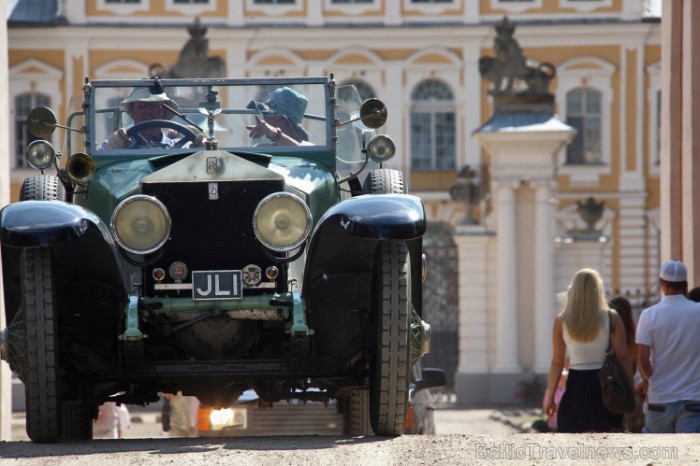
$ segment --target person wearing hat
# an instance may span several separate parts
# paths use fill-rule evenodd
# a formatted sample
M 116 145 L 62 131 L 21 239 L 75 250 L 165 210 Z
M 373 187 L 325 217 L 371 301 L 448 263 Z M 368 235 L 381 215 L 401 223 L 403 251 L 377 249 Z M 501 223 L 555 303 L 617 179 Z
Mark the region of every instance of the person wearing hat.
M 700 432 L 700 339 L 698 335 L 700 328 L 700 304 L 689 300 L 686 296 L 688 286 L 686 265 L 677 260 L 669 260 L 662 265 L 659 274 L 660 287 L 664 295 L 659 303 L 644 310 L 637 324 L 636 341 L 639 347 L 638 366 L 643 380 L 637 386 L 637 392 L 642 397 L 646 396 L 647 406 L 646 419 L 643 432 L 649 433 Z
M 301 145 L 310 145 L 308 132 L 303 128 L 302 124 L 308 103 L 308 99 L 298 92 L 288 87 L 283 87 L 275 90 L 269 99 L 265 102 L 251 102 L 247 107 L 258 111 L 260 115 L 255 115 L 255 124 L 246 126 L 250 137 L 254 139 L 266 138 L 274 145 L 282 146 Z
M 179 107 L 176 102 L 169 98 L 165 92 L 151 87 L 139 87 L 134 90 L 129 97 L 120 103 L 122 110 L 133 119 L 134 124 L 157 119 L 171 119 L 177 114 Z M 121 128 L 112 134 L 102 147 L 105 149 L 133 149 L 141 147 L 173 147 L 176 141 L 164 133 L 161 127 L 151 127 L 138 132 L 140 137 L 129 137 L 125 128 Z M 198 147 L 203 145 L 204 135 L 199 133 L 192 145 Z

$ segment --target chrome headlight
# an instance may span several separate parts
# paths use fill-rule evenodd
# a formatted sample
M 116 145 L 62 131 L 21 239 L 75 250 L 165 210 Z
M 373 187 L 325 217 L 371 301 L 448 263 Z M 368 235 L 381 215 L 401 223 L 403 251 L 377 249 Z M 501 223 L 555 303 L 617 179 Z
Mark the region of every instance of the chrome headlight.
M 310 232 L 312 219 L 310 210 L 303 200 L 293 194 L 285 192 L 269 194 L 257 205 L 253 219 L 253 226 L 256 237 L 264 246 L 273 251 L 280 252 L 287 252 L 298 248 L 307 238 Z
M 161 247 L 169 237 L 171 225 L 171 219 L 165 206 L 156 198 L 145 195 L 136 195 L 122 201 L 116 208 L 111 218 L 111 229 L 118 244 L 127 251 L 136 254 L 147 254 L 155 251 Z
M 25 151 L 25 159 L 30 166 L 36 169 L 42 170 L 51 166 L 55 160 L 56 154 L 55 148 L 47 141 L 43 140 L 36 140 L 28 145 Z
M 396 151 L 394 142 L 391 138 L 385 135 L 374 135 L 367 144 L 366 150 L 371 160 L 377 163 L 384 163 L 393 157 Z

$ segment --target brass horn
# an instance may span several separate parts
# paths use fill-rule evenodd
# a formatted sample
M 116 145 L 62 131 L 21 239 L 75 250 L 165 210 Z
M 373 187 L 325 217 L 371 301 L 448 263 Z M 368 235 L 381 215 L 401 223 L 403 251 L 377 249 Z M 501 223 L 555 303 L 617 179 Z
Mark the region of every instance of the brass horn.
M 66 171 L 70 178 L 76 183 L 80 185 L 84 185 L 87 184 L 94 174 L 96 170 L 96 165 L 92 157 L 85 153 L 78 152 L 71 156 L 66 163 Z

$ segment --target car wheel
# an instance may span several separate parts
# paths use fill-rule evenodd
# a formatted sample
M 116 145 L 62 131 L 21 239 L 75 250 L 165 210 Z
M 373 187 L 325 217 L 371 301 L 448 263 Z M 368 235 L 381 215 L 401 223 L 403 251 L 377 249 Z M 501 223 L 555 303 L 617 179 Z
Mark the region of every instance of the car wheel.
M 35 175 L 25 179 L 21 187 L 19 201 L 34 200 L 57 200 L 61 201 L 65 200 L 66 195 L 64 186 L 57 176 L 47 175 Z
M 366 388 L 355 391 L 343 400 L 343 418 L 344 422 L 343 431 L 343 435 L 358 436 L 372 435 L 372 431 L 369 416 L 369 392 Z
M 61 414 L 62 418 L 61 435 L 61 440 L 90 440 L 93 436 L 93 421 L 92 410 L 87 404 L 79 400 L 77 401 L 61 401 Z
M 397 170 L 389 169 L 377 169 L 369 172 L 363 184 L 363 191 L 367 194 L 406 194 L 406 189 L 403 177 L 403 173 Z
M 399 435 L 403 433 L 407 413 L 410 370 L 409 343 L 409 327 L 411 311 L 410 296 L 411 296 L 410 257 L 405 243 L 397 241 L 381 242 L 378 247 L 375 272 L 374 309 L 376 314 L 377 346 L 370 375 L 370 417 L 372 427 L 376 435 Z
M 59 437 L 59 395 L 59 378 L 57 324 L 54 308 L 53 279 L 51 265 L 50 251 L 44 248 L 38 249 L 24 250 L 22 257 L 21 283 L 22 291 L 22 304 L 24 308 L 24 323 L 26 348 L 25 355 L 25 368 L 26 430 L 29 437 L 35 442 L 56 442 Z

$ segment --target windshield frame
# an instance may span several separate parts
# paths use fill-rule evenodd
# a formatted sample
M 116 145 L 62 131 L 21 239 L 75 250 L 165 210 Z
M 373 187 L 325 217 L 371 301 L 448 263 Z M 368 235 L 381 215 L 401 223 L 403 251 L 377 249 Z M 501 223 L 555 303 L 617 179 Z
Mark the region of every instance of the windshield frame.
M 189 87 L 223 89 L 229 92 L 236 88 L 248 88 L 245 94 L 250 94 L 250 87 L 261 89 L 274 86 L 279 87 L 286 86 L 313 89 L 317 100 L 321 92 L 316 90 L 323 86 L 323 103 L 309 101 L 309 106 L 325 112 L 325 116 L 306 112 L 304 122 L 317 122 L 315 129 L 321 144 L 297 146 L 268 146 L 259 149 L 251 145 L 219 145 L 218 149 L 234 152 L 259 152 L 275 155 L 297 155 L 301 152 L 306 156 L 328 162 L 335 157 L 335 119 L 334 98 L 335 82 L 331 79 L 315 77 L 290 78 L 215 79 L 207 78 L 185 79 L 116 79 L 87 81 L 83 88 L 84 99 L 82 105 L 86 115 L 84 124 L 79 117 L 73 119 L 85 125 L 85 130 L 82 147 L 71 147 L 73 151 L 85 151 L 97 159 L 106 161 L 112 159 L 125 160 L 146 158 L 170 154 L 194 152 L 201 148 L 150 148 L 107 150 L 99 146 L 104 141 L 98 141 L 98 115 L 106 111 L 105 105 L 99 106 L 97 100 L 101 92 L 110 89 L 128 89 L 127 95 L 136 87 L 153 87 L 158 81 L 168 92 L 168 89 Z M 257 110 L 239 107 L 234 109 L 234 114 L 242 116 L 260 114 Z M 114 109 L 116 123 L 121 127 L 125 113 L 117 107 L 106 107 Z M 222 113 L 214 116 L 214 122 L 227 112 L 226 102 L 220 102 L 223 108 Z M 206 124 L 207 115 L 201 115 L 204 119 L 204 134 L 210 135 Z M 240 132 L 246 132 L 241 127 Z

